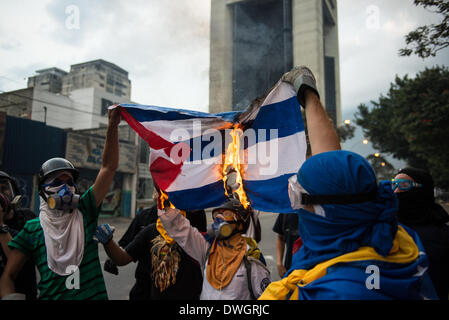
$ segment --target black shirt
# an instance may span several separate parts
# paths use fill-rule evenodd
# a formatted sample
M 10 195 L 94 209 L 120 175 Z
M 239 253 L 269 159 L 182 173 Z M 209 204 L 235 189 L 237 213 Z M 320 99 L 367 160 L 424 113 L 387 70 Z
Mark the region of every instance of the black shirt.
M 132 221 L 126 232 L 118 242 L 119 245 L 124 248 L 131 242 L 140 231 L 148 225 L 156 222 L 158 217 L 157 214 L 157 206 L 155 205 L 150 208 L 145 209 L 140 212 Z
M 176 274 L 176 282 L 172 285 L 162 292 L 155 286 L 153 281 L 149 281 L 150 285 L 150 299 L 155 300 L 198 300 L 201 293 L 202 285 L 202 276 L 199 264 L 189 256 L 179 247 L 180 257 L 179 268 Z M 148 267 L 145 271 L 147 273 L 146 278 L 151 279 L 152 262 L 151 257 L 152 240 L 160 234 L 156 228 L 156 222 L 144 228 L 135 238 L 131 243 L 126 246 L 125 250 L 134 260 Z
M 435 225 L 437 224 L 429 224 L 425 225 L 407 225 L 417 232 L 422 242 L 429 260 L 429 274 L 440 300 L 448 300 L 449 290 L 449 227 L 445 224 Z
M 284 265 L 287 270 L 290 268 L 292 260 L 292 255 L 293 245 L 295 241 L 299 238 L 298 229 L 298 214 L 279 214 L 277 218 L 273 227 L 273 231 L 282 236 L 286 244 L 285 256 L 284 261 Z
M 118 242 L 121 247 L 124 248 L 133 241 L 139 232 L 143 230 L 148 225 L 157 221 L 157 206 L 155 205 L 150 208 L 148 208 L 140 212 L 132 221 L 126 232 Z M 149 284 L 151 281 L 150 273 L 148 271 L 150 267 L 147 260 L 141 258 L 138 262 L 135 272 L 135 276 L 136 282 L 130 292 L 129 296 L 131 300 L 147 300 L 151 298 L 150 288 Z
M 14 282 L 16 292 L 20 293 L 25 294 L 27 300 L 35 300 L 37 296 L 37 288 L 36 273 L 34 263 L 29 259 L 28 259 L 21 270 L 18 274 Z M 5 224 L 8 225 L 10 231 L 9 231 L 12 237 L 16 236 L 23 228 L 26 222 L 37 217 L 31 210 L 27 209 L 19 209 L 14 212 L 13 218 L 9 220 L 5 220 Z M 2 275 L 5 267 L 7 263 L 7 258 L 0 245 L 0 276 Z

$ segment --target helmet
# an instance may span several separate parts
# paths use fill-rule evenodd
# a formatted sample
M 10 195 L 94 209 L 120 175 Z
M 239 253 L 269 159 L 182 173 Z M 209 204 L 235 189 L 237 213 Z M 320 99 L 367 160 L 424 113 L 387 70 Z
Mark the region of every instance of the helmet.
M 238 214 L 243 217 L 243 214 L 244 216 L 246 210 L 240 202 L 236 199 L 228 199 L 223 205 L 214 209 L 213 209 L 212 213 L 217 210 L 221 210 L 223 209 L 230 210 Z
M 79 175 L 79 171 L 74 167 L 72 163 L 67 160 L 63 158 L 52 158 L 43 163 L 39 173 L 39 189 L 48 177 L 50 175 L 59 171 L 69 171 L 72 175 L 75 183 Z
M 244 231 L 245 233 L 249 226 L 250 222 L 250 215 L 252 214 L 252 210 L 250 207 L 246 209 L 244 207 L 240 202 L 239 200 L 230 198 L 223 205 L 212 210 L 212 214 L 217 210 L 230 210 L 234 212 L 239 216 L 243 226 L 243 233 Z
M 20 193 L 19 187 L 18 186 L 16 180 L 6 173 L 7 172 L 0 171 L 0 180 L 5 179 L 9 180 L 9 181 L 11 184 L 14 194 L 15 195 L 19 195 Z

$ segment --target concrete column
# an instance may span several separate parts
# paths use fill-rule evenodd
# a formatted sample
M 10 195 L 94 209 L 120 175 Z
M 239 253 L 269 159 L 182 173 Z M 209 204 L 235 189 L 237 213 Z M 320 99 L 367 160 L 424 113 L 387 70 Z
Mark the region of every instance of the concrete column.
M 232 110 L 232 50 L 233 46 L 232 41 L 232 11 L 225 0 L 212 0 L 211 5 L 211 23 L 210 68 L 210 80 L 209 113 L 218 113 Z
M 335 23 L 332 25 L 326 25 L 324 29 L 324 52 L 325 56 L 335 57 L 335 72 L 336 108 L 336 122 L 338 126 L 342 123 L 341 106 L 340 81 L 340 75 L 339 52 L 339 48 L 338 25 L 338 15 L 336 3 L 334 7 L 330 6 L 329 1 L 327 1 L 328 8 L 332 13 L 333 18 Z
M 324 52 L 323 29 L 323 14 L 322 1 L 312 0 L 292 0 L 293 32 L 293 59 L 294 65 L 307 65 L 313 72 L 317 79 L 317 84 L 321 97 L 321 101 L 325 101 L 324 70 Z

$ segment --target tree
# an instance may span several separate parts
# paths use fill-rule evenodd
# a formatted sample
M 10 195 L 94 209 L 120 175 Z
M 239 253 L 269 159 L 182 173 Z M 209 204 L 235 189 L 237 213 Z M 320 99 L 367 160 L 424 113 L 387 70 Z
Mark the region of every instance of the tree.
M 373 154 L 366 157 L 366 158 L 373 168 L 376 173 L 377 178 L 379 181 L 382 180 L 391 180 L 395 175 L 395 168 L 382 156 L 377 154 Z
M 390 153 L 396 158 L 407 161 L 408 165 L 429 170 L 433 177 L 437 186 L 444 188 L 449 188 L 449 68 L 437 66 L 420 72 L 414 79 L 410 79 L 407 75 L 402 78 L 396 77 L 395 81 L 391 86 L 386 96 L 381 95 L 378 101 L 371 101 L 372 107 L 362 104 L 358 106 L 358 110 L 355 116 L 357 124 L 362 127 L 365 135 L 373 143 L 373 147 L 383 153 Z
M 353 138 L 354 137 L 355 127 L 350 124 L 344 124 L 344 125 L 336 127 L 336 131 L 340 139 L 340 142 L 343 143 L 348 140 Z
M 415 0 L 414 3 L 417 6 L 422 6 L 425 8 L 430 8 L 434 9 L 434 12 L 442 15 L 442 20 L 440 24 L 432 24 L 418 27 L 417 29 L 407 34 L 405 38 L 407 47 L 399 50 L 399 56 L 409 56 L 413 53 L 424 59 L 431 56 L 436 56 L 437 52 L 449 46 L 449 1 L 445 0 Z

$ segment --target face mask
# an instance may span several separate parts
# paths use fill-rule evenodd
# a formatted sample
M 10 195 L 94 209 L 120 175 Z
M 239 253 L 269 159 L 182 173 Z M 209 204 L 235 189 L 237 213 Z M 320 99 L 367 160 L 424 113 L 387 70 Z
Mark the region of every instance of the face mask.
M 207 230 L 208 234 L 211 238 L 215 238 L 218 240 L 222 240 L 227 238 L 232 235 L 233 231 L 233 229 L 232 224 L 235 222 L 228 222 L 222 219 L 223 218 L 216 217 L 211 225 L 208 226 Z
M 48 195 L 47 200 L 48 205 L 50 209 L 55 210 L 70 211 L 77 208 L 78 206 L 80 196 L 73 193 L 75 192 L 75 186 L 68 186 L 66 183 L 57 187 L 48 187 L 44 189 Z

